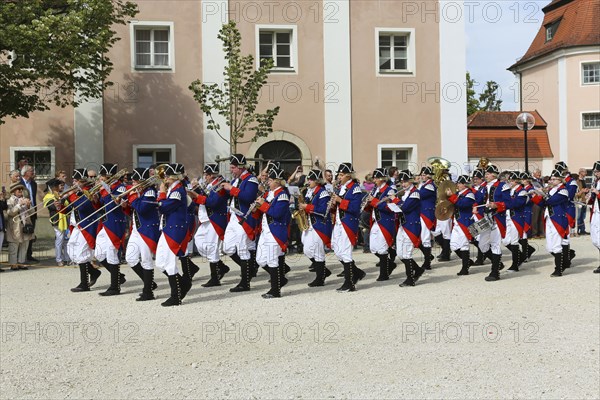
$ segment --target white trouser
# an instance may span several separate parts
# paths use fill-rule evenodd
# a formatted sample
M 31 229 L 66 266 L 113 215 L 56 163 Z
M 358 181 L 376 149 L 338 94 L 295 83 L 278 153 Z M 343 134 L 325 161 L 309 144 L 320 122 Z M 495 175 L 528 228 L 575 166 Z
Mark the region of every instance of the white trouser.
M 139 233 L 134 225 L 127 245 L 125 258 L 127 262 L 130 266 L 134 266 L 139 262 L 143 268 L 147 270 L 153 270 L 154 267 L 153 256 L 151 249 L 143 239 Z
M 267 266 L 271 268 L 277 268 L 279 265 L 279 257 L 284 255 L 283 251 L 273 236 L 269 229 L 264 229 L 264 226 L 259 239 L 257 248 L 256 261 L 261 268 Z
M 315 261 L 320 262 L 325 262 L 325 246 L 321 238 L 316 231 L 311 227 L 303 232 L 301 240 L 302 240 L 303 248 L 304 255 L 310 259 L 314 258 Z
M 461 250 L 464 251 L 470 251 L 470 242 L 464 232 L 460 226 L 457 221 L 455 221 L 451 235 L 450 247 L 451 251 Z
M 432 247 L 431 240 L 431 231 L 427 226 L 422 217 L 421 219 L 421 242 L 424 248 L 425 247 Z
M 81 264 L 91 262 L 94 256 L 94 251 L 89 246 L 79 228 L 75 226 L 72 231 L 67 246 L 67 251 L 71 261 L 77 264 Z
M 378 223 L 374 222 L 372 226 L 370 231 L 369 242 L 369 248 L 373 254 L 383 255 L 388 254 L 388 250 L 389 246 L 384 236 Z
M 551 219 L 552 218 L 547 217 L 545 223 L 546 248 L 549 253 L 562 253 L 563 238 L 560 235 L 556 229 Z
M 241 224 L 238 223 L 237 217 L 231 215 L 231 218 L 224 233 L 223 248 L 224 253 L 231 256 L 235 253 L 237 253 L 241 260 L 249 260 L 251 256 L 249 251 L 254 249 L 254 243 L 248 236 Z
M 599 212 L 595 212 L 592 216 L 590 228 L 590 232 L 592 243 L 594 246 L 600 250 L 600 214 Z
M 498 255 L 502 255 L 501 245 L 502 239 L 500 231 L 494 221 L 494 226 L 492 230 L 483 232 L 479 235 L 479 249 L 484 253 L 491 249 L 492 253 Z
M 217 263 L 220 259 L 220 251 L 221 241 L 211 222 L 207 221 L 200 224 L 194 237 L 194 241 L 200 255 L 206 258 L 211 263 Z
M 396 238 L 396 247 L 397 255 L 403 260 L 414 258 L 413 257 L 414 244 L 406 233 L 403 227 L 399 227 Z
M 518 245 L 519 238 L 519 234 L 517 228 L 513 222 L 510 216 L 510 212 L 507 211 L 506 216 L 506 233 L 504 238 L 502 238 L 502 244 L 505 246 L 514 245 Z
M 353 261 L 352 257 L 352 253 L 353 247 L 347 234 L 342 224 L 336 223 L 333 228 L 332 236 L 332 240 L 331 242 L 334 253 L 338 259 L 342 262 L 348 263 Z
M 170 277 L 179 273 L 178 265 L 179 257 L 171 250 L 163 233 L 160 237 L 157 245 L 155 265 L 162 271 L 165 271 Z
M 118 265 L 120 262 L 118 255 L 118 251 L 115 247 L 107 233 L 104 227 L 103 227 L 97 236 L 96 241 L 96 245 L 94 255 L 98 261 L 102 261 L 106 260 L 109 264 Z
M 448 240 L 451 239 L 452 225 L 452 219 L 447 219 L 449 220 L 441 221 L 439 220 L 437 221 L 435 230 L 433 231 L 433 235 L 436 236 L 442 234 L 444 239 Z

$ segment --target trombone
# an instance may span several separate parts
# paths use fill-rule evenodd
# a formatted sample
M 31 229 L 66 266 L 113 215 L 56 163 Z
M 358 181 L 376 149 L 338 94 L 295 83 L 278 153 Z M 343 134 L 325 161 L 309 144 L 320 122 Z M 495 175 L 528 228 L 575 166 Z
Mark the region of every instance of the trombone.
M 44 209 L 48 208 L 52 202 L 47 202 L 46 204 L 38 202 L 34 207 L 30 208 L 23 213 L 25 218 L 35 215 Z M 63 201 L 73 192 L 79 188 L 75 186 L 59 195 L 54 195 L 56 201 Z M 17 222 L 21 215 L 13 217 L 13 222 Z M 37 208 L 41 205 L 44 205 L 40 208 Z
M 118 180 L 128 173 L 126 167 L 118 172 L 105 182 L 100 180 L 89 190 L 83 190 L 81 195 L 76 198 L 72 203 L 74 203 L 80 199 L 85 196 L 90 200 L 95 195 L 103 188 L 109 187 Z M 81 207 L 84 203 L 83 201 L 82 203 L 72 209 L 71 211 L 74 211 Z

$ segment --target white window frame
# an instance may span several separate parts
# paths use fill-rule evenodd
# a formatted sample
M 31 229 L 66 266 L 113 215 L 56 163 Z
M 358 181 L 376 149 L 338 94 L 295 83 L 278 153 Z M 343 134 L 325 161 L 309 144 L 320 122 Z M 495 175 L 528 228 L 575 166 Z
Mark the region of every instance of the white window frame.
M 377 27 L 375 30 L 374 44 L 375 50 L 375 68 L 377 77 L 416 77 L 416 36 L 414 28 L 387 28 Z M 379 38 L 380 34 L 401 35 L 408 35 L 407 54 L 407 70 L 391 70 L 388 72 L 383 72 L 380 70 L 379 53 Z
M 409 150 L 409 158 L 408 162 L 409 166 L 417 164 L 418 157 L 417 150 L 417 144 L 377 144 L 377 156 L 378 162 L 377 164 L 380 168 L 382 164 L 382 150 Z
M 585 128 L 584 125 L 584 115 L 587 114 L 593 114 L 600 113 L 599 109 L 594 111 L 584 111 L 580 112 L 580 129 L 583 131 L 587 132 L 592 131 L 596 131 L 600 130 L 600 126 L 595 128 Z
M 600 60 L 592 60 L 588 61 L 584 61 L 580 62 L 580 77 L 581 75 L 580 84 L 582 86 L 595 86 L 600 85 L 600 82 L 596 82 L 586 83 L 584 81 L 584 70 L 583 72 L 584 65 L 589 64 L 599 64 L 600 66 Z
M 148 150 L 148 151 L 165 150 L 171 150 L 171 162 L 176 162 L 177 157 L 176 156 L 176 144 L 137 144 L 132 146 L 132 157 L 134 168 L 138 168 L 138 152 Z
M 171 21 L 132 21 L 130 24 L 130 42 L 131 64 L 131 68 L 132 72 L 150 72 L 175 73 L 175 40 L 174 23 Z M 163 29 L 168 27 L 169 33 L 169 66 L 136 66 L 136 46 L 135 33 L 136 29 Z
M 557 31 L 559 26 L 562 19 L 563 18 L 559 18 L 559 19 L 545 25 L 545 43 L 549 42 L 549 41 L 553 40 L 554 37 Z M 548 38 L 549 28 L 553 28 L 551 27 L 556 27 L 556 28 L 553 32 L 551 38 Z
M 289 32 L 291 35 L 291 39 L 290 60 L 291 68 L 285 68 L 275 67 L 270 71 L 274 73 L 297 75 L 299 71 L 298 60 L 298 44 L 297 25 L 288 25 L 255 25 L 255 62 L 257 71 L 260 67 L 260 35 L 261 31 L 278 32 Z
M 15 159 L 15 151 L 50 151 L 51 158 L 50 159 L 50 175 L 36 176 L 38 178 L 47 179 L 54 178 L 55 173 L 56 169 L 55 158 L 55 146 L 11 146 L 10 149 L 10 161 L 11 169 L 16 168 L 16 164 L 18 160 Z

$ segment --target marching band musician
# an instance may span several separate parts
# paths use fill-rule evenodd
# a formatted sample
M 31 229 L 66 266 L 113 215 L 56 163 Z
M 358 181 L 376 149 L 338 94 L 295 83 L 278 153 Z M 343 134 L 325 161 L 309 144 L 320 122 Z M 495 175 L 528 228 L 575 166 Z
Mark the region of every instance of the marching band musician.
M 478 168 L 473 171 L 472 178 L 474 194 L 476 199 L 476 204 L 485 204 L 485 200 L 487 192 L 487 183 L 484 179 L 485 170 Z M 472 265 L 479 266 L 484 265 L 485 255 L 481 250 L 479 246 L 479 234 L 472 241 L 477 249 L 477 255 L 476 259 Z M 474 221 L 480 221 L 484 216 L 484 212 L 483 208 L 477 208 L 477 213 L 473 214 Z
M 120 272 L 120 262 L 118 254 L 119 249 L 123 246 L 126 234 L 127 223 L 127 219 L 122 207 L 121 200 L 112 200 L 117 196 L 125 192 L 125 187 L 119 179 L 111 183 L 110 187 L 107 183 L 116 173 L 118 169 L 117 164 L 107 163 L 101 165 L 99 170 L 101 183 L 102 187 L 99 198 L 100 205 L 104 207 L 104 218 L 101 220 L 98 234 L 96 238 L 95 257 L 110 273 L 111 277 L 111 282 L 109 288 L 99 295 L 106 296 L 120 295 L 120 285 L 125 281 L 124 277 Z
M 380 273 L 377 281 L 387 281 L 391 272 L 391 261 L 388 255 L 388 250 L 393 244 L 396 232 L 396 213 L 389 208 L 387 200 L 396 195 L 396 190 L 387 184 L 387 177 L 388 173 L 386 168 L 376 168 L 373 173 L 373 178 L 376 184 L 373 195 L 367 198 L 367 204 L 365 210 L 371 214 L 370 221 L 371 227 L 369 241 L 370 250 L 379 258 Z
M 158 211 L 156 189 L 152 186 L 131 190 L 128 194 L 128 203 L 132 211 L 132 226 L 125 257 L 132 270 L 139 276 L 143 283 L 143 290 L 137 301 L 146 301 L 155 299 L 153 291 L 157 286 L 154 280 L 154 263 L 153 258 L 156 253 L 158 243 L 160 236 L 159 221 L 160 217 Z M 140 185 L 150 178 L 150 170 L 146 168 L 134 168 L 132 175 L 132 185 Z
M 182 269 L 182 274 L 192 285 L 192 280 L 195 275 L 200 269 L 191 259 L 191 253 L 193 253 L 194 242 L 192 239 L 196 231 L 197 215 L 197 204 L 191 200 L 187 207 L 187 222 L 188 226 L 187 239 L 187 247 L 183 256 L 179 257 Z M 192 185 L 185 173 L 185 168 L 182 164 L 183 173 L 182 184 L 186 189 L 186 193 L 192 189 Z
M 257 199 L 258 210 L 261 214 L 261 232 L 257 248 L 256 262 L 260 267 L 267 268 L 270 276 L 271 289 L 261 297 L 265 298 L 281 298 L 281 289 L 288 281 L 285 277 L 285 254 L 288 244 L 288 235 L 291 219 L 290 206 L 290 194 L 284 186 L 283 170 L 273 168 L 269 172 L 269 191 L 266 197 L 261 197 Z
M 495 212 L 492 218 L 497 228 L 482 232 L 479 239 L 479 248 L 492 262 L 490 274 L 484 279 L 487 281 L 496 281 L 500 279 L 499 274 L 501 267 L 501 242 L 506 233 L 505 216 L 505 211 Z M 487 207 L 487 212 L 493 212 L 495 207 L 494 201 L 502 201 L 502 190 L 504 183 L 498 180 L 499 171 L 497 166 L 493 165 L 488 165 L 485 170 L 486 188 L 486 194 L 483 202 Z M 477 214 L 479 209 L 473 208 L 473 214 Z
M 554 256 L 555 262 L 555 269 L 550 277 L 558 277 L 562 276 L 569 254 L 564 249 L 563 244 L 569 233 L 569 224 L 567 214 L 567 210 L 569 202 L 569 193 L 563 182 L 563 173 L 556 169 L 552 171 L 548 186 L 549 190 L 545 196 L 537 195 L 532 198 L 533 202 L 541 207 L 545 206 L 547 210 L 544 211 L 546 243 L 547 251 Z
M 421 169 L 421 180 L 417 189 L 419 191 L 421 202 L 421 244 L 418 248 L 422 251 L 424 258 L 423 269 L 427 270 L 431 270 L 431 262 L 434 258 L 432 254 L 431 232 L 434 230 L 436 225 L 435 210 L 437 198 L 437 189 L 432 178 L 433 172 L 432 167 L 426 166 Z
M 462 261 L 462 265 L 461 270 L 456 275 L 469 275 L 469 269 L 473 262 L 470 258 L 470 244 L 472 236 L 468 228 L 473 223 L 471 210 L 476 201 L 474 190 L 468 187 L 469 179 L 469 175 L 460 175 L 457 180 L 457 193 L 453 193 L 451 189 L 447 189 L 446 193 L 450 202 L 455 205 L 454 212 L 454 219 L 453 230 L 451 236 L 451 250 L 455 252 Z
M 348 162 L 340 163 L 337 172 L 338 178 L 341 184 L 339 193 L 331 197 L 333 204 L 331 211 L 335 215 L 331 241 L 334 253 L 344 268 L 344 284 L 336 290 L 340 292 L 355 291 L 355 284 L 364 278 L 365 272 L 356 266 L 352 256 L 353 247 L 357 243 L 359 226 L 360 210 L 362 199 L 362 192 L 360 186 L 355 178 L 352 164 Z
M 507 174 L 507 181 L 502 190 L 503 200 L 496 203 L 496 211 L 506 211 L 506 232 L 502 242 L 511 252 L 512 258 L 512 263 L 508 271 L 514 272 L 518 272 L 521 264 L 523 255 L 520 248 L 519 241 L 523 235 L 524 227 L 524 211 L 528 196 L 527 192 L 520 183 L 520 172 L 512 171 Z
M 79 265 L 80 275 L 80 281 L 79 285 L 71 289 L 72 292 L 83 292 L 90 291 L 90 287 L 94 285 L 101 272 L 93 267 L 91 263 L 94 253 L 98 224 L 94 223 L 86 227 L 87 223 L 80 224 L 80 221 L 94 212 L 97 206 L 83 194 L 92 188 L 87 176 L 87 170 L 84 168 L 80 169 L 75 169 L 72 176 L 72 184 L 80 189 L 72 192 L 66 200 L 69 205 L 56 204 L 58 211 L 63 214 L 67 214 L 72 210 L 70 217 L 71 234 L 67 246 L 67 252 L 71 260 Z
M 250 283 L 255 262 L 252 258 L 250 251 L 254 246 L 255 232 L 257 221 L 250 209 L 258 194 L 258 179 L 246 170 L 246 158 L 241 154 L 232 154 L 230 158 L 230 171 L 235 179 L 230 183 L 226 182 L 221 185 L 228 192 L 227 197 L 229 202 L 230 216 L 223 240 L 223 252 L 241 267 L 241 282 L 235 287 L 230 289 L 230 292 L 241 292 L 250 290 Z
M 219 168 L 218 164 L 208 164 L 204 167 L 203 176 L 204 180 L 207 184 L 203 193 L 199 194 L 193 191 L 188 191 L 190 196 L 198 206 L 198 217 L 200 224 L 194 238 L 197 248 L 201 256 L 208 259 L 210 268 L 210 280 L 200 286 L 207 287 L 220 286 L 220 281 L 225 274 L 229 271 L 229 267 L 224 264 L 220 259 L 220 252 L 227 224 L 227 202 L 226 191 L 219 186 L 223 182 L 223 178 L 219 174 Z
M 413 183 L 413 177 L 409 170 L 402 170 L 398 175 L 398 179 L 401 183 L 404 193 L 401 198 L 396 197 L 391 200 L 397 207 L 390 207 L 394 212 L 399 212 L 400 222 L 396 237 L 396 247 L 399 255 L 405 267 L 407 278 L 400 286 L 414 286 L 424 272 L 423 268 L 419 267 L 413 257 L 414 248 L 419 246 L 420 242 L 421 228 L 421 223 L 420 216 L 421 212 L 420 195 Z
M 187 248 L 188 233 L 187 214 L 187 193 L 181 180 L 183 176 L 183 165 L 175 163 L 166 165 L 164 172 L 165 178 L 160 185 L 158 197 L 159 209 L 161 216 L 161 228 L 162 232 L 157 245 L 156 256 L 156 266 L 167 274 L 171 292 L 169 299 L 160 304 L 164 307 L 181 305 L 183 299 L 191 287 L 191 283 L 188 276 L 179 274 L 177 262 L 180 257 L 184 256 Z
M 571 260 L 576 257 L 575 251 L 570 249 L 570 230 L 575 228 L 576 224 L 576 209 L 574 201 L 579 188 L 575 179 L 573 179 L 569 171 L 568 167 L 564 161 L 560 161 L 555 164 L 554 168 L 563 174 L 564 184 L 569 194 L 569 202 L 566 211 L 570 229 L 569 230 L 568 235 L 563 241 L 563 256 L 565 254 L 564 269 L 571 267 Z
M 522 261 L 527 262 L 536 250 L 534 247 L 528 244 L 528 238 L 531 234 L 532 229 L 533 203 L 530 196 L 534 194 L 534 187 L 532 184 L 533 177 L 527 172 L 522 172 L 520 177 L 525 191 L 526 191 L 528 196 L 523 215 L 523 233 L 519 242 L 522 248 Z
M 596 161 L 593 166 L 594 182 L 594 186 L 591 188 L 589 196 L 588 204 L 591 204 L 591 221 L 590 232 L 592 243 L 600 252 L 600 161 Z M 596 273 L 600 273 L 600 266 L 592 272 Z
M 327 207 L 331 197 L 329 192 L 325 189 L 324 185 L 323 174 L 321 170 L 313 169 L 307 174 L 308 190 L 305 199 L 307 202 L 298 206 L 308 214 L 309 228 L 302 233 L 303 252 L 312 262 L 316 276 L 315 280 L 308 284 L 309 287 L 317 287 L 324 286 L 325 279 L 331 275 L 331 271 L 325 267 L 325 246 L 331 248 L 332 223 L 328 215 L 326 215 Z

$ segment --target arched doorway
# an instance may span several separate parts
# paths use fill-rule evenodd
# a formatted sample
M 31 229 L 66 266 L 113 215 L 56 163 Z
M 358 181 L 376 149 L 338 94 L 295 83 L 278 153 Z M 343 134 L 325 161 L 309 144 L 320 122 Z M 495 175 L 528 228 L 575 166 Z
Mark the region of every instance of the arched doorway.
M 268 160 L 272 160 L 280 163 L 282 168 L 288 175 L 294 172 L 297 166 L 302 164 L 302 154 L 299 148 L 294 144 L 285 140 L 272 140 L 260 146 L 256 152 L 256 158 L 260 158 L 266 161 Z

